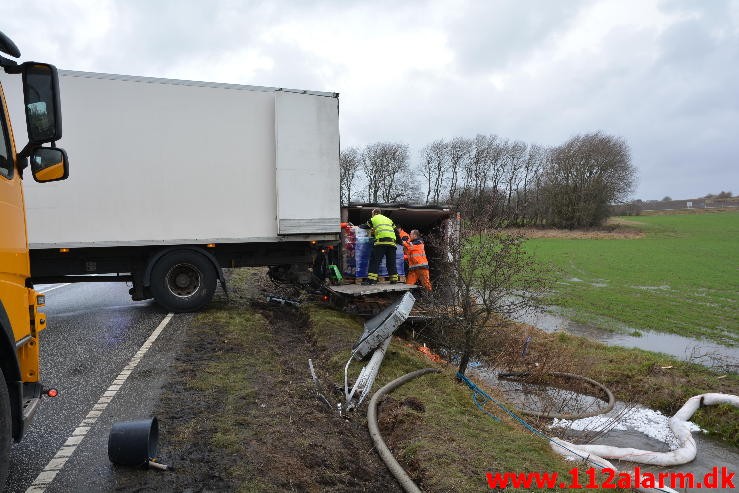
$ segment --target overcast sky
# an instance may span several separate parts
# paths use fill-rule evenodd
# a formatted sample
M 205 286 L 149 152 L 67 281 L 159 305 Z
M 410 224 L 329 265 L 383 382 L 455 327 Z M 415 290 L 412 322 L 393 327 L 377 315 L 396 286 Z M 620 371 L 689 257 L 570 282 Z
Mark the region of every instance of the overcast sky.
M 599 130 L 627 139 L 640 177 L 634 198 L 689 198 L 726 190 L 739 194 L 739 0 L 652 1 L 592 0 L 301 1 L 176 0 L 1 0 L 0 29 L 16 41 L 25 60 L 45 61 L 67 69 L 331 91 L 340 93 L 342 147 L 387 140 L 410 143 L 414 160 L 421 146 L 435 139 L 483 133 L 554 146 L 576 134 Z

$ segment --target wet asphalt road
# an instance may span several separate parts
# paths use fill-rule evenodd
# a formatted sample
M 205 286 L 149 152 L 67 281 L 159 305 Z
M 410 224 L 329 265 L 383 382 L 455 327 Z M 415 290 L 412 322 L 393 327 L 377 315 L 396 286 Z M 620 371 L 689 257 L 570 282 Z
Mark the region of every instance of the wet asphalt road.
M 6 490 L 10 492 L 25 492 L 62 446 L 167 314 L 162 308 L 150 301 L 133 303 L 128 294 L 128 287 L 122 283 L 79 283 L 81 284 L 37 286 L 37 290 L 46 292 L 47 329 L 41 334 L 42 380 L 46 386 L 59 389 L 58 398 L 44 398 L 32 426 L 22 441 L 12 447 L 10 459 L 10 474 Z M 49 492 L 116 491 L 116 476 L 119 470 L 110 464 L 107 455 L 108 434 L 113 423 L 149 417 L 157 401 L 167 368 L 171 363 L 179 345 L 182 324 L 187 321 L 188 315 L 175 315 L 164 329 L 66 463 L 45 490 Z

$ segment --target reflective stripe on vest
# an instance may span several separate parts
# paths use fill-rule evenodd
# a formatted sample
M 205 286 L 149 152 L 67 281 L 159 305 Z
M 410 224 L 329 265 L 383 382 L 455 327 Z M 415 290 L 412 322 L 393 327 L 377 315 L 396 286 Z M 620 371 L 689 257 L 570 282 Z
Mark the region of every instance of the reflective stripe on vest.
M 418 243 L 406 242 L 405 244 L 408 254 L 409 270 L 412 270 L 420 268 L 428 268 L 428 263 L 423 242 L 419 241 Z
M 374 230 L 375 244 L 395 244 L 395 233 L 393 221 L 381 214 L 374 215 L 370 221 Z

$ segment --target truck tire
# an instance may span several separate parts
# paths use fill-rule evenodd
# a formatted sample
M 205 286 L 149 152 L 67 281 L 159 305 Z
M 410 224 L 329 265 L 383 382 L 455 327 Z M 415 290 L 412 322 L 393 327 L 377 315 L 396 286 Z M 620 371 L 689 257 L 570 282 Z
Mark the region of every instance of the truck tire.
M 4 486 L 7 478 L 9 466 L 9 455 L 12 438 L 12 421 L 11 414 L 10 397 L 5 379 L 1 369 L 0 372 L 0 491 L 4 491 Z
M 214 294 L 218 275 L 215 266 L 207 257 L 194 251 L 181 250 L 166 254 L 157 261 L 151 272 L 150 289 L 155 300 L 166 309 L 175 313 L 196 311 L 202 308 L 210 302 Z

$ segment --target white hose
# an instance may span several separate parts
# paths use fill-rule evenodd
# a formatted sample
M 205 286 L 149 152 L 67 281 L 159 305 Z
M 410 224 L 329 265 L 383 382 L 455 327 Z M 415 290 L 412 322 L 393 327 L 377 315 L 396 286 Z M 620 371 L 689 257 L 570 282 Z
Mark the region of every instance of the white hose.
M 599 470 L 604 469 L 610 469 L 614 471 L 619 471 L 613 464 L 602 457 L 586 452 L 580 448 L 581 446 L 576 445 L 566 441 L 555 438 L 550 438 L 550 445 L 554 451 L 564 456 L 574 460 L 581 460 L 585 457 L 585 461 L 592 466 L 596 466 Z M 645 493 L 680 493 L 669 487 L 664 486 L 660 488 L 634 488 L 638 491 Z M 635 484 L 633 474 L 627 471 L 632 478 L 632 484 Z
M 661 466 L 674 466 L 684 464 L 693 460 L 697 452 L 696 444 L 687 422 L 701 406 L 724 404 L 729 404 L 739 408 L 739 396 L 719 393 L 708 393 L 691 397 L 674 416 L 669 419 L 670 428 L 677 438 L 680 446 L 671 452 L 658 452 L 629 448 L 624 448 L 605 445 L 577 445 L 558 439 L 553 439 L 551 443 L 552 449 L 559 454 L 576 459 L 586 456 L 594 462 L 598 462 L 602 466 L 613 468 L 605 459 L 615 459 L 639 463 Z M 674 491 L 667 488 L 661 488 L 662 491 Z

